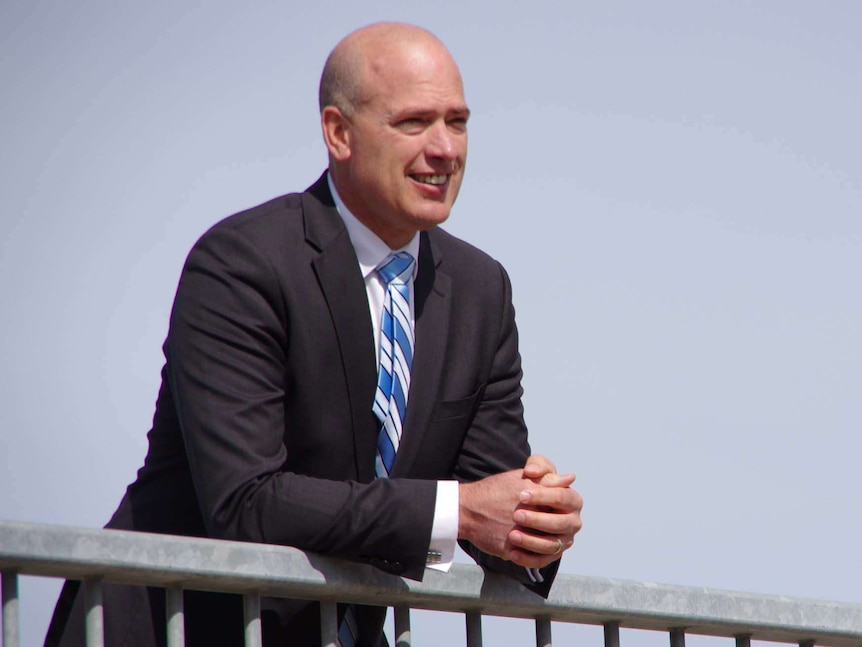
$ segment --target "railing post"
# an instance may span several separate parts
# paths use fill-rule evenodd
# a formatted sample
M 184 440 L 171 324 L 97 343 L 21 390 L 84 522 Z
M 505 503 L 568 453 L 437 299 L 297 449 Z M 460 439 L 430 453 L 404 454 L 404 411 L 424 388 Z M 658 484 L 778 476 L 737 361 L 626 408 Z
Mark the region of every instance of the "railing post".
M 184 622 L 184 608 L 183 589 L 179 587 L 171 587 L 166 590 L 167 635 L 167 643 L 168 647 L 185 647 Z
M 670 630 L 670 647 L 685 647 L 685 628 L 674 628 Z
M 3 636 L 2 647 L 19 647 L 20 636 L 19 629 L 19 608 L 18 575 L 14 572 L 2 572 L 2 616 Z
M 104 647 L 104 622 L 103 599 L 103 586 L 100 580 L 91 579 L 84 582 L 86 616 L 85 623 L 86 647 Z
M 751 634 L 746 633 L 744 634 L 739 634 L 735 636 L 736 647 L 751 647 Z
M 332 601 L 320 601 L 321 647 L 338 647 L 338 627 L 337 604 Z
M 547 618 L 538 618 L 535 620 L 536 636 L 536 643 L 537 647 L 552 647 L 551 621 Z
M 396 647 L 411 647 L 412 642 L 410 620 L 410 608 L 406 606 L 398 606 L 394 608 L 395 646 Z
M 256 594 L 247 594 L 243 596 L 244 610 L 245 636 L 245 647 L 262 647 L 261 609 L 260 602 L 260 596 Z
M 604 647 L 620 647 L 620 631 L 619 633 L 620 623 L 617 621 L 612 621 L 604 624 Z
M 467 647 L 482 647 L 482 637 L 481 614 L 476 612 L 466 612 L 466 629 Z

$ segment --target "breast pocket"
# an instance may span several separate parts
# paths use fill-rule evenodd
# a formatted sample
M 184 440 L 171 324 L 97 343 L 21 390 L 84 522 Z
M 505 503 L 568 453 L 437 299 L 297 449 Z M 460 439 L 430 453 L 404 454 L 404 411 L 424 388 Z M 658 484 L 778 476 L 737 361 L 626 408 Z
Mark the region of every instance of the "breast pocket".
M 432 422 L 443 422 L 461 418 L 471 418 L 475 412 L 484 389 L 484 385 L 472 394 L 466 397 L 454 400 L 439 401 L 436 405 L 432 417 Z
M 482 398 L 484 390 L 484 385 L 469 396 L 452 400 L 438 401 L 435 405 L 418 454 L 422 459 L 415 462 L 411 474 L 414 478 L 444 479 L 453 478 L 454 469 L 465 438 Z

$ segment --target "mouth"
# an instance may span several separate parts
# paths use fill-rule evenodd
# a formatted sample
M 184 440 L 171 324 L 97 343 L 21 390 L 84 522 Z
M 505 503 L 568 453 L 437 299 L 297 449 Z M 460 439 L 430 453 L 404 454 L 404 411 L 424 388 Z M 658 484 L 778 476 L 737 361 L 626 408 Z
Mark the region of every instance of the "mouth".
M 449 178 L 448 174 L 412 174 L 410 177 L 415 181 L 422 184 L 437 186 L 445 184 Z

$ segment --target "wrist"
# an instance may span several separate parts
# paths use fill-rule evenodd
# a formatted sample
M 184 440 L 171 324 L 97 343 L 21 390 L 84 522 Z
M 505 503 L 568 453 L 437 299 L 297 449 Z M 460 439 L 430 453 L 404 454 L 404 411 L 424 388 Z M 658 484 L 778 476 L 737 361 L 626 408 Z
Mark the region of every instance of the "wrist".
M 475 543 L 488 519 L 484 516 L 481 503 L 482 487 L 482 481 L 459 484 L 458 538 Z
M 469 511 L 469 505 L 471 493 L 471 488 L 472 484 L 466 483 L 460 483 L 458 489 L 459 493 L 458 516 L 458 538 L 469 540 L 471 535 L 472 515 Z

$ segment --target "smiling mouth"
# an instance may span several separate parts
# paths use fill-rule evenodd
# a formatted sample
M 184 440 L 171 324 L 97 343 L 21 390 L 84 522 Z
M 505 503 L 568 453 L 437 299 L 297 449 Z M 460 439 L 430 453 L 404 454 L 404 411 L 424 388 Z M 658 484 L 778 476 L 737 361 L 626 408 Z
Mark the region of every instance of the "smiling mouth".
M 419 183 L 433 185 L 444 185 L 448 179 L 448 174 L 423 174 L 421 175 L 411 175 L 410 177 Z

